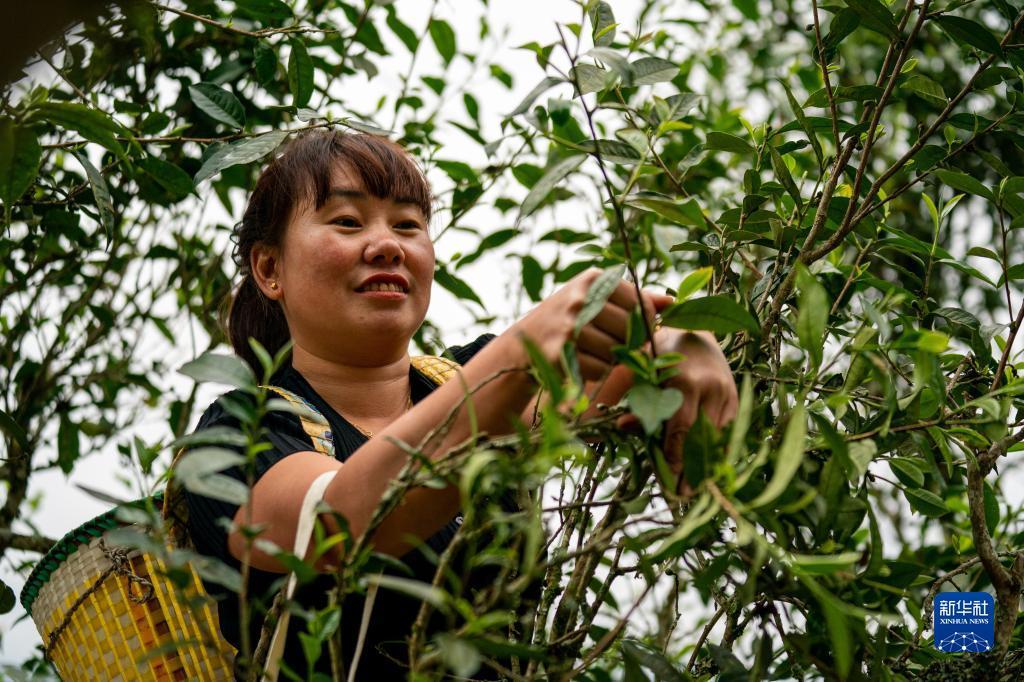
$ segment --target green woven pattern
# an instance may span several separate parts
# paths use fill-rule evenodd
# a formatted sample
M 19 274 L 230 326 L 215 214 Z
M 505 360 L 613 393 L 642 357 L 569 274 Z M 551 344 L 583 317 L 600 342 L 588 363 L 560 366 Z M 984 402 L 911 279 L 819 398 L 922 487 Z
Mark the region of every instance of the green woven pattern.
M 53 572 L 70 556 L 74 554 L 82 544 L 86 544 L 106 531 L 124 525 L 115 518 L 119 507 L 115 507 L 65 534 L 46 554 L 36 565 L 22 590 L 20 599 L 24 608 L 31 614 L 31 608 L 39 592 L 48 581 Z M 144 498 L 121 505 L 127 508 L 145 508 L 151 502 L 158 509 L 162 499 L 162 492 L 150 498 Z

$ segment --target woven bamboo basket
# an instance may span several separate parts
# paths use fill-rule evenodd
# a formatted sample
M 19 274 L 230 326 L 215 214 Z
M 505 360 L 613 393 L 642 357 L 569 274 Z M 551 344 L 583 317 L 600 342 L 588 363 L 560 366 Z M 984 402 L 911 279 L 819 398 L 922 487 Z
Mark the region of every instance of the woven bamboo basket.
M 190 585 L 183 590 L 173 586 L 157 556 L 148 553 L 111 546 L 103 540 L 106 531 L 125 525 L 116 519 L 114 509 L 71 531 L 52 548 L 33 570 L 22 592 L 20 601 L 30 614 L 42 638 L 46 652 L 64 682 L 202 680 L 232 680 L 233 648 L 221 637 L 215 609 L 193 569 L 189 568 Z

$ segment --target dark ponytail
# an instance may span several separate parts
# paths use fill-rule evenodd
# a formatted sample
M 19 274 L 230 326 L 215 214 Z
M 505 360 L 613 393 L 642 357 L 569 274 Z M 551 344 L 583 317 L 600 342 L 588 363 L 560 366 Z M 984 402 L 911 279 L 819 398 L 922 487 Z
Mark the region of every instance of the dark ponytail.
M 263 369 L 250 344 L 249 339 L 256 339 L 273 356 L 289 341 L 290 335 L 285 316 L 279 304 L 267 298 L 259 288 L 251 272 L 243 276 L 232 298 L 228 312 L 227 329 L 231 345 L 235 351 L 253 370 L 260 381 L 263 376 Z
M 232 254 L 242 279 L 230 301 L 226 317 L 227 335 L 235 352 L 262 378 L 263 369 L 249 343 L 250 338 L 255 339 L 273 356 L 289 341 L 290 334 L 281 304 L 266 297 L 255 282 L 250 263 L 252 248 L 257 244 L 280 247 L 286 230 L 296 210 L 305 202 L 312 202 L 314 209 L 320 209 L 329 197 L 333 172 L 340 163 L 360 177 L 368 193 L 380 198 L 415 202 L 429 221 L 433 204 L 429 186 L 420 170 L 402 147 L 385 138 L 366 134 L 351 134 L 325 129 L 317 129 L 295 136 L 283 146 L 259 176 L 242 218 L 233 232 L 234 249 Z

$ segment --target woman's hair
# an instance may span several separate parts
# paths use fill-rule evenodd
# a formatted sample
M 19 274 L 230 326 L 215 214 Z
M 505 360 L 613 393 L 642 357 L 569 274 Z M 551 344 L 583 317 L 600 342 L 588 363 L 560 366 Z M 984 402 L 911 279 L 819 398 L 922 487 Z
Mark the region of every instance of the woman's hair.
M 360 179 L 368 193 L 382 199 L 412 199 L 428 221 L 431 215 L 432 197 L 429 186 L 421 171 L 401 146 L 382 137 L 366 134 L 350 134 L 333 130 L 317 129 L 297 135 L 283 145 L 258 178 L 240 223 L 235 227 L 233 256 L 242 278 L 230 301 L 226 324 L 228 337 L 235 352 L 252 367 L 258 377 L 262 376 L 262 367 L 249 342 L 250 337 L 256 340 L 273 356 L 291 337 L 281 306 L 264 295 L 257 285 L 251 269 L 250 258 L 253 245 L 281 246 L 286 229 L 294 214 L 308 201 L 317 210 L 325 204 L 330 194 L 333 173 L 340 164 Z

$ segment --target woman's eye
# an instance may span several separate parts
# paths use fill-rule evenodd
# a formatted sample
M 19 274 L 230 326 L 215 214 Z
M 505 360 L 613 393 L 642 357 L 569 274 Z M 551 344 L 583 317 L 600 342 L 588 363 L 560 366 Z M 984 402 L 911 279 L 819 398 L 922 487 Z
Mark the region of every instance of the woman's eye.
M 395 225 L 396 229 L 400 229 L 405 230 L 407 229 L 416 230 L 420 229 L 420 224 L 414 221 L 404 221 Z
M 333 220 L 334 224 L 344 227 L 360 227 L 359 222 L 354 218 L 349 216 L 345 216 Z

